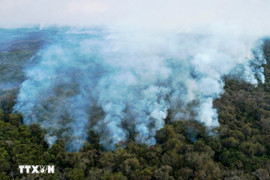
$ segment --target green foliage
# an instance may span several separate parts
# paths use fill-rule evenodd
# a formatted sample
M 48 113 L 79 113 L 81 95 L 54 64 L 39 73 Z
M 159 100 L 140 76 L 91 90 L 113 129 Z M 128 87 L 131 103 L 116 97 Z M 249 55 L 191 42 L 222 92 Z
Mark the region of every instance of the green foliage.
M 166 125 L 156 133 L 157 144 L 150 147 L 144 144 L 138 145 L 132 139 L 122 143 L 115 151 L 104 151 L 99 143 L 98 136 L 90 131 L 91 140 L 78 152 L 74 153 L 66 152 L 64 140 L 59 139 L 50 149 L 44 140 L 45 132 L 36 124 L 28 126 L 21 124 L 23 118 L 19 115 L 11 113 L 14 100 L 12 92 L 0 92 L 0 132 L 0 180 L 22 178 L 68 179 L 73 180 L 86 179 L 95 180 L 102 179 L 121 180 L 132 179 L 136 180 L 165 179 L 169 180 L 176 179 L 269 179 L 270 169 L 270 64 L 265 65 L 266 83 L 254 87 L 238 80 L 226 79 L 225 92 L 214 104 L 218 110 L 220 126 L 210 131 L 201 124 L 195 121 L 171 121 L 167 119 Z M 18 173 L 18 164 L 53 164 L 57 167 L 55 175 L 26 176 Z M 268 62 L 270 62 L 270 41 L 266 46 L 265 52 Z

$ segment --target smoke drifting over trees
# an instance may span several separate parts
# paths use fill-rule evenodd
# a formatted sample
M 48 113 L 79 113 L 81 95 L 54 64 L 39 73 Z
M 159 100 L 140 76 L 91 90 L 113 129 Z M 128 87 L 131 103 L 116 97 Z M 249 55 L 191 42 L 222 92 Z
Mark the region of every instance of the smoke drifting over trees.
M 38 178 L 53 179 L 206 179 L 269 179 L 270 168 L 270 41 L 269 0 L 165 0 L 56 0 L 1 0 L 0 13 L 0 179 L 34 179 Z M 17 167 L 24 164 L 41 165 L 55 164 L 55 174 L 20 174 Z
M 14 112 L 22 112 L 26 124 L 39 123 L 48 132 L 45 138 L 51 145 L 59 137 L 65 138 L 68 142 L 68 149 L 77 151 L 88 137 L 90 130 L 101 136 L 101 143 L 108 149 L 114 149 L 114 144 L 126 140 L 130 137 L 134 138 L 137 143 L 146 143 L 151 146 L 156 143 L 155 137 L 156 131 L 163 127 L 168 116 L 172 120 L 197 120 L 210 128 L 218 126 L 218 116 L 217 111 L 213 106 L 213 101 L 223 93 L 224 77 L 229 76 L 241 79 L 256 86 L 264 80 L 262 64 L 266 64 L 262 51 L 262 40 L 270 31 L 270 25 L 267 19 L 269 1 L 213 1 L 179 1 L 175 0 L 163 1 L 131 1 L 117 0 L 113 2 L 106 0 L 97 1 L 93 0 L 60 0 L 56 2 L 44 1 L 32 1 L 4 0 L 0 9 L 1 22 L 0 27 L 8 28 L 13 27 L 12 31 L 4 30 L 0 32 L 4 43 L 0 44 L 3 49 L 7 49 L 6 44 L 26 39 L 33 39 L 37 44 L 20 59 L 20 63 L 15 59 L 14 63 L 20 74 L 2 73 L 3 80 L 0 87 L 4 89 L 16 89 L 18 93 Z M 29 27 L 25 29 L 15 29 L 19 27 Z M 5 65 L 5 72 L 10 65 Z
M 156 131 L 162 128 L 169 111 L 171 120 L 196 120 L 211 128 L 218 126 L 217 112 L 213 105 L 213 101 L 223 93 L 224 77 L 229 76 L 244 80 L 256 86 L 260 82 L 264 82 L 263 69 L 261 65 L 266 63 L 264 58 L 262 49 L 263 41 L 254 36 L 232 36 L 216 34 L 193 34 L 156 32 L 152 33 L 137 31 L 119 31 L 103 28 L 82 29 L 78 28 L 49 28 L 42 30 L 32 29 L 32 34 L 37 34 L 42 44 L 23 65 L 23 73 L 25 77 L 20 87 L 14 111 L 22 113 L 26 124 L 39 123 L 47 132 L 46 139 L 49 144 L 53 144 L 59 136 L 68 141 L 67 148 L 72 151 L 77 151 L 88 138 L 89 131 L 93 131 L 100 136 L 101 144 L 108 149 L 114 149 L 114 144 L 124 141 L 131 137 L 138 143 L 155 144 Z

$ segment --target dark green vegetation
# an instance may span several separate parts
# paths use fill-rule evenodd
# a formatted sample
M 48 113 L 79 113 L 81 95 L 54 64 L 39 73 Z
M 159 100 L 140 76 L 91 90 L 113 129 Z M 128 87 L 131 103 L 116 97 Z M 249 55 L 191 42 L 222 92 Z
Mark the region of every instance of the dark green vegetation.
M 2 110 L 0 110 L 0 179 L 19 179 L 23 177 L 27 179 L 38 179 L 42 177 L 46 179 L 116 179 L 147 179 L 251 179 L 270 179 L 270 66 L 269 62 L 265 67 L 266 83 L 255 87 L 237 80 L 226 79 L 225 93 L 215 101 L 215 106 L 218 110 L 220 126 L 210 132 L 202 125 L 194 121 L 176 121 L 172 122 L 168 119 L 165 127 L 158 131 L 156 138 L 158 143 L 154 146 L 138 145 L 131 140 L 120 145 L 115 152 L 105 152 L 98 143 L 98 138 L 91 133 L 89 142 L 78 153 L 71 153 L 65 152 L 65 141 L 59 140 L 50 149 L 44 139 L 45 133 L 36 123 L 30 126 L 22 125 L 22 116 L 11 113 L 17 91 L 0 91 L 0 99 Z M 20 175 L 17 168 L 21 164 L 52 164 L 56 165 L 56 173 L 52 175 Z M 270 41 L 265 44 L 265 56 L 270 63 Z

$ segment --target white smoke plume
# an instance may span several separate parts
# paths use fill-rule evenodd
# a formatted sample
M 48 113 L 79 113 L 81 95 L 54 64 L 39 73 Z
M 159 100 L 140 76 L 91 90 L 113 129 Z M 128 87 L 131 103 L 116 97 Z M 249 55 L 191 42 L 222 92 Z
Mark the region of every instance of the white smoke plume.
M 217 112 L 213 105 L 213 100 L 223 94 L 224 76 L 232 75 L 255 85 L 264 81 L 263 71 L 261 64 L 266 64 L 261 47 L 263 42 L 251 37 L 197 34 L 168 33 L 155 33 L 123 31 L 114 31 L 102 29 L 79 29 L 67 28 L 58 31 L 50 42 L 39 51 L 36 55 L 32 57 L 30 65 L 25 68 L 26 80 L 22 83 L 14 110 L 23 113 L 25 124 L 38 123 L 48 132 L 46 139 L 50 145 L 55 141 L 57 136 L 67 139 L 67 148 L 72 151 L 78 151 L 88 137 L 89 129 L 100 135 L 101 144 L 108 149 L 114 149 L 115 144 L 133 137 L 137 143 L 146 143 L 150 145 L 155 145 L 155 132 L 163 127 L 169 110 L 172 114 L 172 120 L 182 120 L 195 119 L 210 127 L 218 127 L 218 117 Z M 101 109 L 101 113 L 97 114 L 95 109 Z
M 24 66 L 25 81 L 21 84 L 14 111 L 22 112 L 25 124 L 39 123 L 47 132 L 46 139 L 51 146 L 59 136 L 67 140 L 67 149 L 77 151 L 87 139 L 90 130 L 98 134 L 101 139 L 101 143 L 108 149 L 114 149 L 114 145 L 131 137 L 139 143 L 155 144 L 155 137 L 156 131 L 163 127 L 165 118 L 170 114 L 171 120 L 184 120 L 195 119 L 203 123 L 210 128 L 218 126 L 218 116 L 217 111 L 213 106 L 213 101 L 223 93 L 224 77 L 229 76 L 239 78 L 256 86 L 264 80 L 263 69 L 261 65 L 266 63 L 262 50 L 263 43 L 262 38 L 270 34 L 270 22 L 267 18 L 269 14 L 270 0 L 222 0 L 218 1 L 210 0 L 151 0 L 147 1 L 141 0 L 57 0 L 0 0 L 0 28 L 40 27 L 39 33 L 43 34 L 44 43 L 39 50 Z M 11 87 L 5 83 L 1 87 Z

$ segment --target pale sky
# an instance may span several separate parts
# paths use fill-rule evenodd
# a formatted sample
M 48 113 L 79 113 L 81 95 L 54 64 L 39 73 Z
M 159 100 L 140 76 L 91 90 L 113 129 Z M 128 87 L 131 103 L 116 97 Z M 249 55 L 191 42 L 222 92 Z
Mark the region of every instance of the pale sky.
M 263 34 L 270 34 L 270 0 L 0 0 L 0 27 L 19 27 L 40 24 L 46 26 L 52 25 L 85 26 L 99 25 L 110 26 L 119 26 L 133 28 L 172 29 L 179 29 L 182 31 L 191 31 L 200 28 L 211 28 L 215 31 L 234 31 Z

